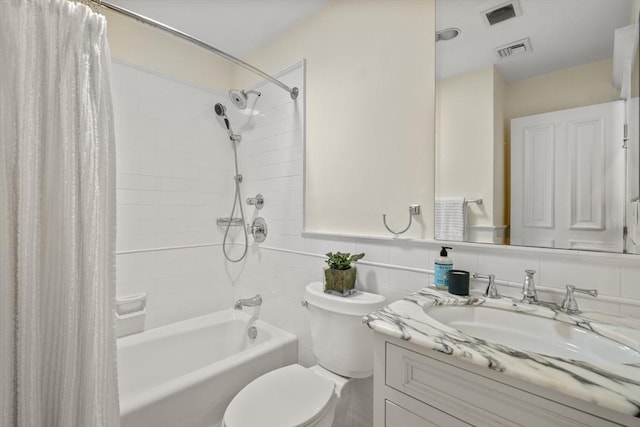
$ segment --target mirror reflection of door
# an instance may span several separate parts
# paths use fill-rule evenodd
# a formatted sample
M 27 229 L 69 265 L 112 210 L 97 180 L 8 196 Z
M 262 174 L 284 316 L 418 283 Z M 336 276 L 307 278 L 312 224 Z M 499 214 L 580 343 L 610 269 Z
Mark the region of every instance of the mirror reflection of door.
M 446 199 L 483 200 L 483 204 L 467 204 L 464 210 L 464 240 L 472 242 L 634 253 L 640 253 L 640 177 L 638 166 L 638 139 L 639 115 L 630 111 L 638 104 L 638 60 L 640 0 L 436 0 L 436 31 L 435 212 Z M 586 148 L 596 142 L 575 146 L 575 153 L 556 158 L 557 149 L 546 150 L 538 146 L 531 154 L 539 157 L 529 161 L 542 181 L 536 186 L 529 218 L 512 212 L 522 201 L 512 201 L 511 196 L 519 196 L 512 188 L 512 155 L 511 126 L 520 118 L 616 102 L 624 99 L 628 129 L 626 161 L 597 163 L 597 153 L 588 153 Z M 597 194 L 587 197 L 584 182 L 596 181 L 599 171 L 588 172 L 583 162 L 591 162 L 596 167 L 616 165 L 617 171 L 604 170 L 607 188 L 596 187 Z M 574 191 L 558 201 L 560 188 L 553 190 L 556 195 L 545 202 L 534 198 L 552 197 L 541 193 L 560 172 L 566 175 L 565 192 Z M 609 205 L 614 194 L 618 197 L 620 191 L 627 191 L 621 202 L 622 217 L 628 231 L 626 237 Z M 580 179 L 574 178 L 575 189 L 567 187 L 573 154 L 580 156 Z M 628 177 L 622 183 L 608 178 L 624 168 Z M 558 145 L 557 136 L 542 133 L 535 138 L 552 138 Z M 560 227 L 561 210 L 567 211 Z M 442 234 L 435 227 L 436 240 Z M 574 131 L 587 132 L 588 126 Z M 458 240 L 447 236 L 442 240 Z
M 582 250 L 623 251 L 624 189 L 625 176 L 623 143 L 624 133 L 624 101 L 608 103 L 516 118 L 511 121 L 511 243 L 517 245 L 538 246 Z

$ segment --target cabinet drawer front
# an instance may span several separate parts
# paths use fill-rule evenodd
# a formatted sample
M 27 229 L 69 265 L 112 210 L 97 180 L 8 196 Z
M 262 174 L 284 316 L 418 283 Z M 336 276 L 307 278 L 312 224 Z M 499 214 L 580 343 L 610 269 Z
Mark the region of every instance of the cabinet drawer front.
M 437 408 L 462 420 L 478 426 L 515 425 L 526 425 L 539 427 L 582 426 L 588 425 L 609 426 L 619 425 L 606 420 L 540 397 L 522 390 L 459 368 L 387 342 L 386 347 L 386 384 L 398 391 Z
M 469 424 L 463 422 L 449 415 L 434 408 L 427 414 L 425 418 L 414 413 L 392 402 L 385 400 L 385 427 L 461 427 L 469 427 Z

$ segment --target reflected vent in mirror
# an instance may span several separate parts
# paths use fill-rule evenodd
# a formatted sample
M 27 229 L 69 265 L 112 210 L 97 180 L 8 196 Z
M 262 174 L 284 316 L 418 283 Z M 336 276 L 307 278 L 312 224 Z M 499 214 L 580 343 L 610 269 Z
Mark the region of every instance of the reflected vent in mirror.
M 512 42 L 494 49 L 498 57 L 502 59 L 512 56 L 519 55 L 532 52 L 532 48 L 531 43 L 529 37 L 518 41 Z
M 514 0 L 506 3 L 501 4 L 489 10 L 485 10 L 482 14 L 487 23 L 491 26 L 507 20 L 513 18 L 522 14 L 520 6 L 518 0 Z

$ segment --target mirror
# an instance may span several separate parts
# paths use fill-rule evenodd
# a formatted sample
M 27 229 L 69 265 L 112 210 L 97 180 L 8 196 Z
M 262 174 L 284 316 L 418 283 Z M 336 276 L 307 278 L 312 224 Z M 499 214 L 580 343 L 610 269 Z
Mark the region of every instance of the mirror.
M 437 0 L 436 5 L 436 143 L 435 199 L 436 239 L 584 250 L 637 253 L 640 246 L 638 227 L 638 109 L 637 32 L 638 0 Z M 623 32 L 630 33 L 631 47 L 620 47 Z M 625 120 L 628 126 L 627 149 L 623 148 Z

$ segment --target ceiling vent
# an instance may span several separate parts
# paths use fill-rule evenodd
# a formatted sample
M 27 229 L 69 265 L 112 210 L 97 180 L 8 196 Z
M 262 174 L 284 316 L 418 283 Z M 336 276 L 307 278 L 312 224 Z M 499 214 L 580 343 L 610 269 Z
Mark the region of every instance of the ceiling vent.
M 513 0 L 501 4 L 483 12 L 482 11 L 482 15 L 489 26 L 492 26 L 499 23 L 515 17 L 521 15 L 522 13 L 519 2 L 518 0 Z
M 513 56 L 532 52 L 531 43 L 529 37 L 518 41 L 512 42 L 494 49 L 494 50 L 499 58 L 502 59 Z

